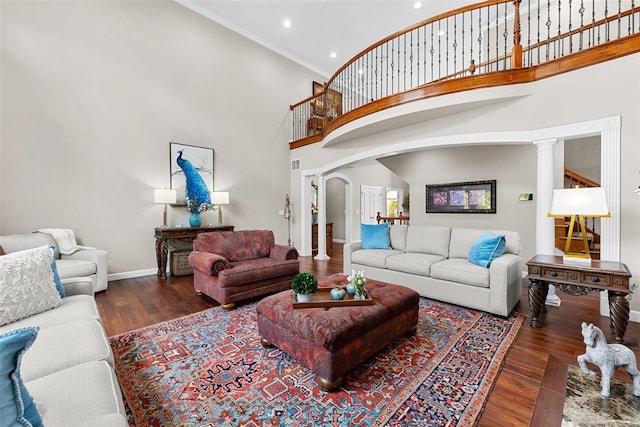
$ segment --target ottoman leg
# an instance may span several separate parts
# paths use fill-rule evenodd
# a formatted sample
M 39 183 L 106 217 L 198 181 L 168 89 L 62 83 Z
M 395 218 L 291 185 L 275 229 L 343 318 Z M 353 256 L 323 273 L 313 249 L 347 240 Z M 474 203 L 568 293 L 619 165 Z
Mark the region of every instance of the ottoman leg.
M 225 310 L 233 310 L 235 307 L 235 303 L 229 303 L 227 304 L 222 304 L 221 307 Z
M 344 379 L 343 377 L 340 377 L 332 382 L 329 381 L 319 376 L 317 376 L 317 380 L 321 387 L 328 392 L 333 392 L 339 389 Z

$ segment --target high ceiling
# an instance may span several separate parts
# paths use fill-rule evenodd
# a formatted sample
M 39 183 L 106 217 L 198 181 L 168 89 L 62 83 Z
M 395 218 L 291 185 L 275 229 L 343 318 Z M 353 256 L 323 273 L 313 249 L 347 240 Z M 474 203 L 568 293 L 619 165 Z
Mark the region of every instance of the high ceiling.
M 348 1 L 326 0 L 175 0 L 183 5 L 256 42 L 279 53 L 300 64 L 328 78 L 354 56 L 377 41 L 409 26 L 440 13 L 478 2 L 480 0 L 422 0 L 422 8 L 414 9 L 415 0 L 352 0 Z M 282 23 L 288 19 L 292 25 L 287 29 Z M 336 54 L 335 59 L 330 56 L 332 51 Z

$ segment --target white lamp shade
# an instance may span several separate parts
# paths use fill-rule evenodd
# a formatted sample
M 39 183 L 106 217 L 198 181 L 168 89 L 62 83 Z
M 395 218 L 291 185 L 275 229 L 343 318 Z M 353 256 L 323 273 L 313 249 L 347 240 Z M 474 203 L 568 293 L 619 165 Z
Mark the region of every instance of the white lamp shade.
M 573 215 L 590 216 L 598 217 L 603 216 L 609 216 L 604 190 L 600 187 L 592 187 L 588 188 L 581 188 L 559 189 L 554 190 L 550 214 L 554 216 L 569 216 Z
M 164 204 L 171 203 L 176 203 L 177 194 L 176 196 L 176 190 L 170 189 L 154 189 L 154 203 L 160 203 Z
M 212 192 L 211 195 L 211 203 L 214 205 L 225 205 L 229 204 L 229 192 Z

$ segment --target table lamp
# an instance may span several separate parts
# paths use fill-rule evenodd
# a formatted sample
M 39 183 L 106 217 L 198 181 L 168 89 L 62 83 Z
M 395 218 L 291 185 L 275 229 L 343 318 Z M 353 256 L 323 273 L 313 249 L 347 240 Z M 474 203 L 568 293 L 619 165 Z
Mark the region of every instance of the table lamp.
M 229 204 L 229 192 L 218 191 L 211 193 L 211 203 L 217 206 L 218 212 L 218 225 L 222 225 L 222 216 L 221 205 L 225 205 Z
M 154 203 L 160 203 L 164 204 L 163 221 L 163 227 L 167 227 L 167 204 L 176 203 L 177 193 L 176 195 L 176 190 L 163 188 L 165 189 L 154 189 Z
M 591 254 L 590 254 L 584 218 L 589 217 L 610 217 L 606 202 L 605 195 L 603 188 L 599 187 L 577 188 L 557 189 L 553 191 L 551 210 L 547 215 L 551 217 L 570 217 L 570 223 L 566 239 L 565 252 L 563 259 L 565 261 L 591 262 Z M 570 250 L 573 231 L 576 221 L 576 217 L 578 218 L 584 247 L 584 252 L 580 253 L 571 252 Z

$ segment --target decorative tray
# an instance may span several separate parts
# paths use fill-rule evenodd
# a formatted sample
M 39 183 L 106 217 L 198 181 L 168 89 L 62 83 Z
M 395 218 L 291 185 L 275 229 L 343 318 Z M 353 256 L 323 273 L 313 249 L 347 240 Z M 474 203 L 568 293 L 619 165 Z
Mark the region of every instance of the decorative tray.
M 369 296 L 365 289 L 364 292 L 365 299 L 361 300 L 355 300 L 353 295 L 347 292 L 343 300 L 336 300 L 332 299 L 330 293 L 332 288 L 326 287 L 320 287 L 311 297 L 311 301 L 305 302 L 298 302 L 296 294 L 293 294 L 293 309 L 306 308 L 331 307 L 356 306 L 373 305 L 374 301 Z M 346 286 L 339 286 L 341 287 L 346 290 Z

